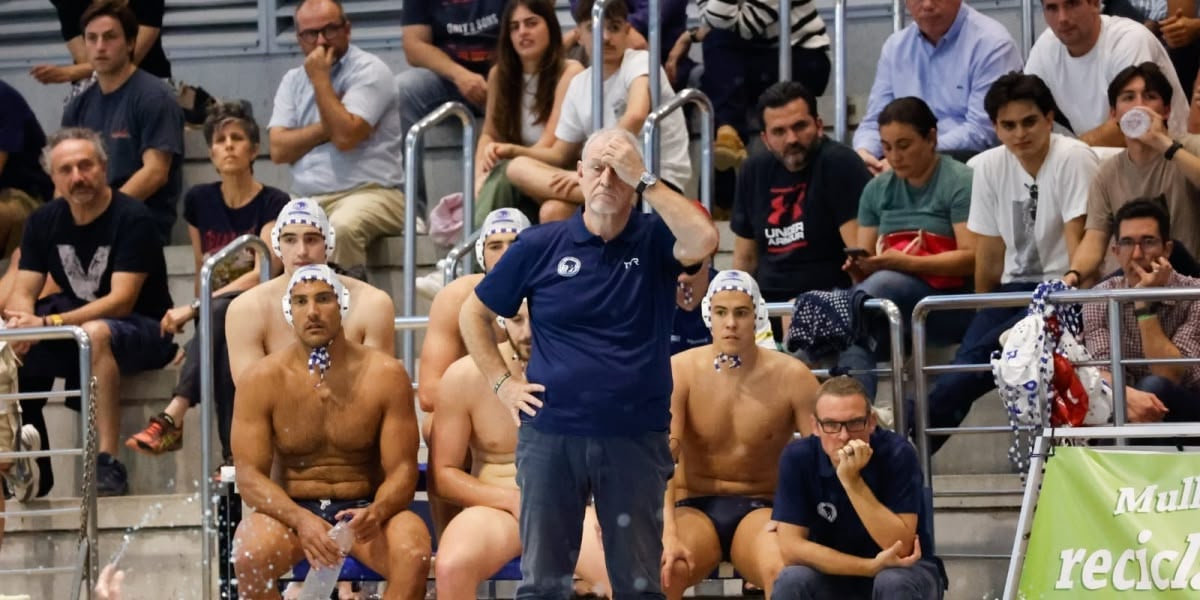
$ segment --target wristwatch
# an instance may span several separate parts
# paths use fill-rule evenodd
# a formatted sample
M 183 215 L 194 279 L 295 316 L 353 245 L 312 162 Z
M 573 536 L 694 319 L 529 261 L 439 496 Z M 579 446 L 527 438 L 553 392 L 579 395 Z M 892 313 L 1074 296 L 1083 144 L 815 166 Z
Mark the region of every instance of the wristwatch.
M 1160 303 L 1156 302 L 1149 302 L 1143 307 L 1139 308 L 1135 306 L 1134 311 L 1134 315 L 1137 317 L 1147 317 L 1157 315 Z
M 636 192 L 640 195 L 644 192 L 646 188 L 653 186 L 658 182 L 658 176 L 649 171 L 644 171 L 639 180 L 639 182 L 636 188 Z

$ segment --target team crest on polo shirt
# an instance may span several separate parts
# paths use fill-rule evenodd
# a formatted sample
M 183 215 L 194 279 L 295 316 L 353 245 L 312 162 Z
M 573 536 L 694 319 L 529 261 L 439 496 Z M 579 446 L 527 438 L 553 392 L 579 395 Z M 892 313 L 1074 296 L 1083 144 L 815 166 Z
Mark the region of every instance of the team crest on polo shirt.
M 581 262 L 577 257 L 568 256 L 563 258 L 558 262 L 557 269 L 558 276 L 567 277 L 573 277 L 579 273 L 581 266 Z
M 835 521 L 837 517 L 837 512 L 836 508 L 833 504 L 826 502 L 820 502 L 817 506 L 817 513 L 831 523 Z

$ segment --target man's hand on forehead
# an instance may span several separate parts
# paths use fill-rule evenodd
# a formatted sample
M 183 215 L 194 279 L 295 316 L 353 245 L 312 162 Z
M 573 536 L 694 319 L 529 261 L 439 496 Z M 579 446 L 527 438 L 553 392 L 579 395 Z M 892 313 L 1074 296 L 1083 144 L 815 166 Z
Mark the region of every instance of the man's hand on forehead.
M 607 140 L 599 150 L 597 157 L 603 165 L 613 168 L 614 172 L 628 185 L 636 187 L 642 174 L 645 170 L 643 159 L 638 149 L 623 135 L 609 135 Z

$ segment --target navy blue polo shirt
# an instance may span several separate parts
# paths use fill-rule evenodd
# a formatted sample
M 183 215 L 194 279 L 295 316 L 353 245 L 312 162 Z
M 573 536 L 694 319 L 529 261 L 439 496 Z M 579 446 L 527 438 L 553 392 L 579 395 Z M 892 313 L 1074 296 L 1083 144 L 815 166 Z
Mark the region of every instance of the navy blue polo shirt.
M 527 380 L 544 385 L 543 406 L 532 419 L 522 414 L 523 422 L 542 432 L 573 435 L 632 435 L 669 429 L 672 380 L 670 365 L 670 334 L 675 303 L 675 281 L 682 267 L 673 255 L 675 238 L 660 217 L 634 211 L 624 231 L 607 243 L 587 230 L 580 210 L 568 220 L 526 228 L 474 291 L 490 310 L 506 318 L 516 314 L 523 299 L 528 298 L 534 348 L 526 372 Z
M 677 303 L 674 314 L 671 337 L 671 351 L 672 355 L 697 347 L 712 344 L 711 330 L 703 321 L 701 308 L 698 303 L 691 311 L 680 308 Z M 710 267 L 707 278 L 711 282 L 716 275 L 718 271 Z
M 822 448 L 819 438 L 814 435 L 790 443 L 785 449 L 779 464 L 779 476 L 772 519 L 808 528 L 808 539 L 846 554 L 867 558 L 874 558 L 881 550 L 868 533 L 854 510 L 830 460 Z M 932 546 L 929 525 L 930 515 L 926 514 L 923 499 L 923 481 L 916 452 L 906 439 L 889 430 L 878 428 L 870 435 L 869 443 L 873 450 L 872 458 L 860 474 L 880 503 L 896 514 L 911 513 L 919 514 L 917 529 L 921 544 L 923 560 L 932 558 Z

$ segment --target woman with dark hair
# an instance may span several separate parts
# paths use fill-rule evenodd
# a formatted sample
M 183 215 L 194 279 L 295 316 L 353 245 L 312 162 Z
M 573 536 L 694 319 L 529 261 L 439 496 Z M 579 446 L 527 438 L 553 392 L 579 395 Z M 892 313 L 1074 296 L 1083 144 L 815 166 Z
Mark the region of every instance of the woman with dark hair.
M 495 208 L 510 207 L 520 208 L 534 223 L 538 222 L 538 203 L 518 191 L 508 180 L 505 174 L 508 160 L 520 156 L 540 157 L 538 150 L 552 145 L 563 98 L 570 80 L 584 68 L 580 63 L 565 58 L 561 31 L 553 0 L 511 0 L 502 15 L 496 63 L 488 75 L 488 102 L 484 127 L 477 146 L 476 165 L 477 206 L 475 227 L 480 226 L 484 217 Z
M 260 131 L 246 103 L 228 102 L 213 105 L 204 126 L 205 141 L 209 144 L 211 161 L 220 177 L 220 181 L 193 186 L 184 197 L 184 214 L 193 251 L 196 276 L 194 293 L 199 294 L 199 274 L 204 260 L 241 235 L 254 233 L 269 243 L 269 233 L 279 212 L 290 199 L 286 193 L 257 181 L 253 175 L 253 163 L 259 152 Z M 231 456 L 228 443 L 233 391 L 224 339 L 224 317 L 229 304 L 236 296 L 258 284 L 258 261 L 270 259 L 272 274 L 282 272 L 282 264 L 273 256 L 259 256 L 247 248 L 219 263 L 213 271 L 214 357 L 219 436 L 227 459 Z M 179 381 L 171 401 L 163 413 L 151 418 L 147 428 L 126 440 L 126 447 L 154 455 L 181 448 L 183 418 L 190 406 L 200 403 L 198 335 L 188 343 Z M 162 317 L 161 328 L 164 335 L 180 334 L 187 323 L 198 318 L 200 303 L 198 299 L 190 304 L 173 307 Z
M 905 322 L 909 320 L 915 304 L 925 296 L 969 291 L 967 278 L 973 276 L 975 235 L 967 229 L 972 179 L 971 169 L 955 159 L 937 152 L 937 118 L 927 104 L 916 97 L 903 97 L 890 102 L 878 116 L 880 136 L 885 157 L 892 168 L 870 180 L 859 199 L 858 226 L 858 248 L 850 249 L 843 269 L 848 272 L 858 289 L 878 298 L 886 298 L 896 303 Z M 842 354 L 841 365 L 859 368 L 874 368 L 875 358 L 863 346 L 853 346 Z M 874 376 L 860 379 L 874 395 Z M 931 338 L 937 339 L 940 328 L 930 327 Z

